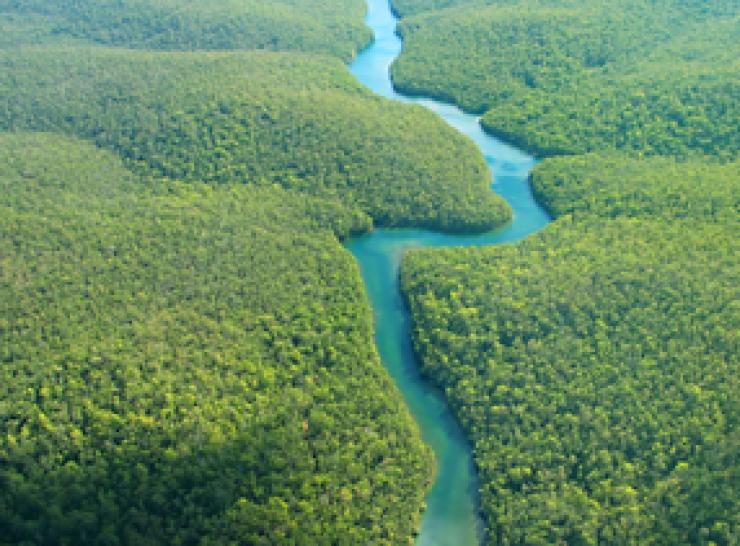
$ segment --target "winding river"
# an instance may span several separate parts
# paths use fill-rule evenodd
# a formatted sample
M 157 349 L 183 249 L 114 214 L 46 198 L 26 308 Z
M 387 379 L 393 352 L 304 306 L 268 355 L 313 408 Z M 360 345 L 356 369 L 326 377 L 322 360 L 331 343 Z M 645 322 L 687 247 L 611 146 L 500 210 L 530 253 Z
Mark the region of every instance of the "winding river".
M 421 430 L 423 438 L 433 449 L 438 464 L 436 480 L 428 494 L 417 546 L 471 546 L 480 544 L 483 526 L 479 516 L 476 478 L 470 447 L 440 392 L 421 378 L 411 346 L 410 319 L 399 291 L 398 272 L 403 253 L 408 249 L 424 247 L 493 245 L 517 240 L 540 229 L 550 221 L 549 215 L 534 201 L 527 177 L 535 162 L 534 157 L 483 132 L 477 116 L 466 114 L 454 106 L 429 99 L 407 97 L 394 91 L 389 75 L 389 66 L 402 50 L 402 42 L 395 32 L 397 21 L 386 0 L 368 0 L 367 23 L 375 33 L 375 42 L 359 55 L 349 68 L 355 77 L 377 94 L 404 102 L 421 104 L 439 115 L 448 123 L 470 138 L 478 145 L 491 169 L 493 177 L 492 188 L 509 202 L 514 212 L 513 222 L 501 229 L 480 235 L 462 236 L 415 229 L 379 229 L 349 242 L 348 247 L 359 262 L 375 317 L 377 346 L 382 362 L 396 382 Z

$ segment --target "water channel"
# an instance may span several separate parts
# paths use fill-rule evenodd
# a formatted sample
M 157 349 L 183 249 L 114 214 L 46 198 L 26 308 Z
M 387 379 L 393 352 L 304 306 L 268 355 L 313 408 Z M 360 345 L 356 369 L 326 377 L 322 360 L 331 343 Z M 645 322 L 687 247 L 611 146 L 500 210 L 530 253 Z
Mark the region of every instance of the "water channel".
M 411 346 L 409 317 L 399 290 L 398 273 L 402 254 L 409 249 L 425 247 L 492 245 L 515 241 L 542 228 L 551 220 L 534 199 L 528 181 L 529 172 L 536 162 L 532 156 L 483 132 L 477 116 L 467 114 L 454 106 L 429 99 L 404 96 L 393 89 L 389 74 L 389 66 L 401 52 L 402 42 L 395 32 L 397 20 L 386 0 L 368 0 L 367 23 L 376 35 L 373 44 L 359 54 L 349 68 L 357 79 L 378 94 L 396 100 L 420 104 L 436 113 L 449 124 L 472 139 L 480 148 L 492 172 L 492 189 L 508 201 L 513 210 L 513 221 L 508 225 L 493 232 L 464 236 L 412 229 L 379 229 L 349 242 L 347 246 L 359 262 L 375 317 L 377 346 L 381 359 L 400 389 L 412 414 L 418 423 L 424 440 L 434 451 L 438 465 L 436 479 L 426 499 L 427 505 L 416 546 L 478 546 L 481 540 L 482 524 L 479 516 L 476 475 L 469 446 L 441 393 L 421 377 Z

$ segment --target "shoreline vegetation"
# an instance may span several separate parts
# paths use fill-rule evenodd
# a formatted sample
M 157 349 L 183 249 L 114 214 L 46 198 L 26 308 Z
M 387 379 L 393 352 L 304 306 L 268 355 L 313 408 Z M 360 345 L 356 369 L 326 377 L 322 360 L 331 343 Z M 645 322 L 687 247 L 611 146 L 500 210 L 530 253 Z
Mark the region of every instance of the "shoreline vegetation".
M 736 96 L 740 87 L 737 56 L 738 10 L 723 2 L 706 8 L 698 3 L 664 2 L 665 6 L 651 6 L 641 0 L 631 0 L 619 6 L 603 2 L 578 6 L 566 1 L 544 3 L 531 0 L 508 2 L 471 1 L 449 2 L 443 10 L 421 9 L 421 2 L 412 9 L 396 1 L 397 11 L 408 14 L 399 26 L 405 49 L 392 68 L 393 81 L 405 94 L 425 95 L 456 104 L 466 111 L 482 114 L 482 127 L 541 157 L 613 149 L 633 155 L 710 156 L 723 161 L 731 161 L 738 148 Z
M 0 410 L 4 421 L 0 446 L 0 527 L 6 544 L 199 544 L 354 543 L 397 544 L 415 533 L 432 460 L 398 392 L 379 362 L 372 335 L 372 318 L 358 268 L 339 240 L 370 228 L 370 217 L 337 201 L 303 195 L 274 186 L 210 185 L 143 177 L 129 170 L 119 157 L 88 142 L 53 134 L 8 133 L 0 136 L 0 265 L 0 303 L 5 310 L 0 318 Z M 409 504 L 395 502 L 400 494 Z
M 484 231 L 505 223 L 512 215 L 506 203 L 489 190 L 488 169 L 474 145 L 423 108 L 407 106 L 374 96 L 351 77 L 342 63 L 335 59 L 295 53 L 253 52 L 205 53 L 148 52 L 76 46 L 62 49 L 39 47 L 0 51 L 0 71 L 15 84 L 0 96 L 0 106 L 5 113 L 0 123 L 3 130 L 58 131 L 93 140 L 97 145 L 117 151 L 137 173 L 210 183 L 276 184 L 307 194 L 341 200 L 366 211 L 378 226 L 395 227 L 421 226 L 448 231 Z
M 363 22 L 365 0 L 336 0 L 330 4 L 314 0 L 277 0 L 267 5 L 257 0 L 233 1 L 131 0 L 126 2 L 58 0 L 54 2 L 35 0 L 20 2 L 0 0 L 0 24 L 12 34 L 0 39 L 9 46 L 65 41 L 143 50 L 184 51 L 214 51 L 247 50 L 288 51 L 329 55 L 347 61 L 372 41 L 372 34 Z
M 3 363 L 0 399 L 0 525 L 3 543 L 62 544 L 398 544 L 410 541 L 416 532 L 434 462 L 396 388 L 381 365 L 372 339 L 372 316 L 357 266 L 339 241 L 378 225 L 435 227 L 452 231 L 485 230 L 508 221 L 510 209 L 490 192 L 486 166 L 474 146 L 426 110 L 377 98 L 350 77 L 343 62 L 352 56 L 345 42 L 306 47 L 290 25 L 324 7 L 311 0 L 290 0 L 290 13 L 277 5 L 271 16 L 288 18 L 276 29 L 296 42 L 251 43 L 261 51 L 166 51 L 205 47 L 244 47 L 227 36 L 241 27 L 224 27 L 214 3 L 148 0 L 134 2 L 0 3 L 0 127 L 1 183 L 0 274 L 0 359 Z M 360 26 L 363 12 L 343 3 Z M 115 11 L 135 6 L 137 15 Z
M 740 534 L 739 464 L 736 453 L 740 412 L 736 329 L 739 325 L 737 243 L 740 180 L 738 125 L 737 5 L 631 1 L 617 7 L 609 3 L 395 0 L 396 10 L 403 14 L 404 51 L 391 70 L 400 89 L 448 100 L 482 115 L 483 128 L 545 158 L 530 174 L 535 196 L 555 218 L 550 227 L 514 246 L 412 250 L 402 261 L 401 284 L 412 315 L 414 347 L 426 376 L 444 391 L 471 442 L 481 481 L 481 505 L 488 526 L 486 544 L 627 544 L 732 546 Z
M 331 10 L 320 0 L 185 2 L 178 0 L 0 2 L 0 304 L 0 491 L 0 544 L 359 544 L 396 545 L 414 537 L 434 462 L 396 388 L 382 367 L 372 337 L 372 316 L 357 265 L 338 241 L 376 226 L 482 231 L 506 223 L 512 211 L 488 189 L 487 167 L 473 145 L 426 110 L 373 97 L 347 74 L 345 62 L 370 41 L 361 0 L 340 0 Z M 514 247 L 412 251 L 403 261 L 402 284 L 413 317 L 414 345 L 427 375 L 443 389 L 473 444 L 490 544 L 693 544 L 731 546 L 738 536 L 737 385 L 737 194 L 737 6 L 732 2 L 630 1 L 624 15 L 600 0 L 587 10 L 570 1 L 395 0 L 406 48 L 392 70 L 400 89 L 437 90 L 484 114 L 481 122 L 540 150 L 568 155 L 543 161 L 532 175 L 536 193 L 558 218 L 542 233 Z

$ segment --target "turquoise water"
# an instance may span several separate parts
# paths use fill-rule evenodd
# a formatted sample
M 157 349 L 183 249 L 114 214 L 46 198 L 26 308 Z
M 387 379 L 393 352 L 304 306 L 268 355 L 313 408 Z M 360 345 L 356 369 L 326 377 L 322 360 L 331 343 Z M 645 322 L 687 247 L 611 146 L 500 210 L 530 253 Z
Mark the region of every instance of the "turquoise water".
M 387 0 L 368 0 L 367 24 L 375 31 L 375 42 L 360 54 L 350 67 L 351 72 L 375 93 L 400 101 L 421 104 L 438 114 L 448 123 L 470 138 L 479 146 L 493 174 L 492 189 L 506 199 L 513 209 L 513 221 L 504 228 L 492 232 L 470 236 L 450 235 L 425 230 L 407 229 L 380 229 L 349 242 L 348 247 L 359 262 L 375 317 L 377 345 L 382 362 L 396 382 L 421 430 L 423 438 L 433 449 L 437 462 L 437 477 L 426 499 L 427 505 L 416 546 L 471 546 L 480 544 L 483 527 L 478 511 L 477 484 L 470 448 L 441 393 L 421 378 L 411 347 L 410 320 L 399 291 L 398 272 L 403 253 L 410 248 L 453 246 L 481 246 L 515 241 L 542 228 L 551 220 L 534 199 L 528 181 L 528 173 L 536 162 L 532 156 L 483 132 L 478 117 L 464 113 L 454 106 L 427 99 L 406 97 L 394 91 L 389 76 L 389 67 L 401 51 L 402 43 L 395 33 L 397 20 L 391 11 Z

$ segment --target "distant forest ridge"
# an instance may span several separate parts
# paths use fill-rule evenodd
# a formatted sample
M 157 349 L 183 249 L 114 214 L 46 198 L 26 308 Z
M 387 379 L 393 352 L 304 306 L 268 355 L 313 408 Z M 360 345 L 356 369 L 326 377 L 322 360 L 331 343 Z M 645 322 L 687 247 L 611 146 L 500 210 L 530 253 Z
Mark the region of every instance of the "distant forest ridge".
M 93 43 L 143 49 L 188 50 L 264 49 L 326 53 L 348 60 L 372 39 L 370 31 L 362 22 L 365 6 L 364 0 L 335 0 L 329 3 L 318 0 L 284 0 L 265 2 L 258 0 L 54 0 L 0 0 L 0 21 L 27 40 L 34 35 L 37 42 L 49 36 L 74 38 Z
M 439 11 L 427 11 L 437 3 L 399 3 L 398 7 L 418 14 L 403 20 L 400 29 L 405 39 L 404 52 L 392 68 L 394 82 L 407 93 L 430 95 L 460 104 L 463 108 L 483 113 L 483 127 L 540 155 L 569 154 L 613 148 L 635 155 L 712 156 L 722 161 L 737 157 L 740 141 L 738 136 L 740 83 L 740 6 L 735 2 L 541 2 L 524 0 L 517 2 L 463 2 Z

